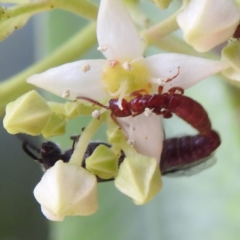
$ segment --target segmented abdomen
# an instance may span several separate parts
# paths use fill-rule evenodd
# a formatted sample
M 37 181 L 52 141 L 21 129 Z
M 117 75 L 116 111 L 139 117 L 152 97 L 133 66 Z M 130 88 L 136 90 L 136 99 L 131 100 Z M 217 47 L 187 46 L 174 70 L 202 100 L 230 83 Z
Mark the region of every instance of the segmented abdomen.
M 168 109 L 190 124 L 202 134 L 206 135 L 211 132 L 211 123 L 208 116 L 207 112 L 204 109 L 199 103 L 188 97 L 182 95 L 176 94 L 170 94 L 169 97 Z
M 211 155 L 216 148 L 220 145 L 221 141 L 218 133 L 212 130 L 208 135 L 208 136 L 200 134 L 193 136 L 187 136 L 176 138 L 172 138 L 164 140 L 163 151 L 160 166 L 162 173 L 173 172 L 182 169 L 197 165 L 201 162 L 207 157 Z

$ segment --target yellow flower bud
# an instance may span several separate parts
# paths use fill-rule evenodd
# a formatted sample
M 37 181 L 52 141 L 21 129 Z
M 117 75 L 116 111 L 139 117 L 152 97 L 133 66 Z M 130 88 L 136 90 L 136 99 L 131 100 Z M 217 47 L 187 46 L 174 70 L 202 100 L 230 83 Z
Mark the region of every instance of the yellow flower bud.
M 118 169 L 118 159 L 111 149 L 104 145 L 101 145 L 96 148 L 91 156 L 86 159 L 86 167 L 89 171 L 103 179 L 108 179 L 113 177 L 117 175 Z
M 48 122 L 51 112 L 45 100 L 35 91 L 30 91 L 20 97 L 16 100 L 8 104 L 6 108 L 6 114 L 3 121 L 4 128 L 11 134 L 23 133 L 35 136 L 40 134 L 42 130 Z
M 118 175 L 115 180 L 115 185 L 118 189 L 118 190 L 132 198 L 135 204 L 139 205 L 144 204 L 149 201 L 158 193 L 162 186 L 161 177 L 160 171 L 156 160 L 153 158 L 151 158 L 138 154 L 125 158 L 120 167 Z
M 42 131 L 42 136 L 43 134 L 44 138 L 49 138 L 49 137 L 62 135 L 64 134 L 66 130 L 65 126 L 67 121 L 63 118 L 57 114 L 53 113 L 50 116 L 49 120 L 45 127 L 44 127 Z
M 65 118 L 65 104 L 56 102 L 48 102 L 48 104 L 52 112 L 56 113 L 57 115 L 62 117 Z
M 66 117 L 70 119 L 75 118 L 81 115 L 91 115 L 92 112 L 98 108 L 98 107 L 91 104 L 85 104 L 78 102 L 66 102 L 64 106 L 65 113 Z
M 228 63 L 230 67 L 222 71 L 222 73 L 227 79 L 234 80 L 230 82 L 239 87 L 240 85 L 240 61 L 239 57 L 240 53 L 240 42 L 238 41 L 232 41 L 227 46 L 226 45 L 222 51 L 222 60 L 226 61 Z
M 168 8 L 169 4 L 173 1 L 171 0 L 150 0 L 155 3 L 159 8 L 164 9 Z
M 119 127 L 110 117 L 108 120 L 108 128 L 106 134 L 107 132 L 107 138 L 109 143 L 113 144 L 117 144 L 118 146 L 121 142 L 125 142 L 126 139 L 123 133 Z

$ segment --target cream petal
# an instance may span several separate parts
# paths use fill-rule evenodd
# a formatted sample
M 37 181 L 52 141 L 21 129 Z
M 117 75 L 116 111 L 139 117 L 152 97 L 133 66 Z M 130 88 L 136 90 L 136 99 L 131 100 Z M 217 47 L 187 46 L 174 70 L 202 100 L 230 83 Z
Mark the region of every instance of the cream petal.
M 192 86 L 196 84 L 203 79 L 209 76 L 217 73 L 229 67 L 229 65 L 225 62 L 212 60 L 196 57 L 181 54 L 169 53 L 159 54 L 151 56 L 146 58 L 146 63 L 150 73 L 150 75 L 156 79 L 166 79 L 171 78 L 177 74 L 179 67 L 179 74 L 173 80 L 169 82 L 164 85 L 164 90 L 165 92 L 172 87 L 180 87 L 184 89 L 190 88 Z
M 240 11 L 238 7 L 233 0 L 200 0 L 192 0 L 181 13 L 177 16 L 177 21 L 184 34 L 184 37 L 187 42 L 194 47 L 197 51 L 202 52 L 207 51 L 225 41 L 229 39 L 233 34 L 239 22 L 240 16 Z
M 107 60 L 82 60 L 74 62 L 65 64 L 48 70 L 42 73 L 33 75 L 27 79 L 27 82 L 50 92 L 54 94 L 71 100 L 75 100 L 77 96 L 85 96 L 93 98 L 95 100 L 101 100 L 107 96 L 104 91 L 101 83 L 102 69 Z
M 157 159 L 157 161 L 159 164 L 161 155 L 164 135 L 163 134 L 161 116 L 153 114 L 149 116 L 144 116 L 146 115 L 142 114 L 135 117 L 118 118 L 118 122 L 120 123 L 123 130 L 126 136 L 133 145 L 137 152 L 144 155 Z
M 143 42 L 142 42 L 134 24 L 129 15 L 124 5 L 122 0 L 101 0 L 98 16 L 97 27 L 97 36 L 100 49 L 103 49 L 103 53 L 108 60 L 116 60 L 133 59 L 141 57 L 143 54 Z

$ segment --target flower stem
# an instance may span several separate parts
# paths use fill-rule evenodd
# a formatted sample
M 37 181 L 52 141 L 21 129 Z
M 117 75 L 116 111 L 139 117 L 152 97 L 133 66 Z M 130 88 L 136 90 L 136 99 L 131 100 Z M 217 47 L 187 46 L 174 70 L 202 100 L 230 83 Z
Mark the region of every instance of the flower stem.
M 193 56 L 209 58 L 217 60 L 219 59 L 219 54 L 213 52 L 207 52 L 201 53 L 203 52 L 197 52 L 193 47 L 189 45 L 179 38 L 175 36 L 166 36 L 158 41 L 157 43 L 154 43 L 155 46 L 167 52 L 172 52 L 176 53 L 192 55 Z
M 0 83 L 0 116 L 2 116 L 4 112 L 6 104 L 14 100 L 18 97 L 28 91 L 35 88 L 31 85 L 25 82 L 26 78 L 32 75 L 46 70 L 53 67 L 72 61 L 76 59 L 81 55 L 85 53 L 95 45 L 97 41 L 95 31 L 96 33 L 96 27 L 95 23 L 90 24 L 78 33 L 71 39 L 52 54 L 31 67 L 9 79 L 5 80 L 4 82 Z
M 142 36 L 145 38 L 148 45 L 155 44 L 163 37 L 178 29 L 179 28 L 176 19 L 177 15 L 180 13 L 187 3 L 187 1 L 184 1 L 181 7 L 173 14 L 164 20 L 151 27 L 147 29 L 142 32 Z
M 126 142 L 128 141 L 124 141 L 122 142 L 121 143 L 121 148 L 125 155 L 126 156 L 128 157 L 138 154 L 134 148 L 128 143 Z
M 98 11 L 98 7 L 92 3 L 88 2 L 90 1 L 82 0 L 57 0 L 56 3 L 57 3 L 57 7 L 74 12 L 77 14 L 89 19 L 96 20 Z
M 93 4 L 87 1 L 83 0 L 79 1 L 80 0 L 56 0 L 54 1 L 40 1 L 32 2 L 24 4 L 20 4 L 16 6 L 5 9 L 2 11 L 1 16 L 1 22 L 5 20 L 9 20 L 11 18 L 18 17 L 26 14 L 30 16 L 36 13 L 48 10 L 51 10 L 55 8 L 60 8 L 71 11 L 80 15 L 86 18 L 94 20 L 96 19 L 97 15 L 98 7 Z
M 71 157 L 69 163 L 82 166 L 81 165 L 84 158 L 84 154 L 88 146 L 88 145 L 92 138 L 95 133 L 101 125 L 105 120 L 106 118 L 106 114 L 102 114 L 100 118 L 101 119 L 92 119 L 92 120 L 84 130 L 81 135 L 81 136 Z

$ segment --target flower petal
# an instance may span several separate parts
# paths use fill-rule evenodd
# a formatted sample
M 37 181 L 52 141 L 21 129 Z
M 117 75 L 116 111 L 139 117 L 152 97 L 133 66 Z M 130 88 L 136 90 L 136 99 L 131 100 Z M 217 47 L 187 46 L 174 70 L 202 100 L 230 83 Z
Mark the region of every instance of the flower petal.
M 115 60 L 134 59 L 143 56 L 143 44 L 137 31 L 122 1 L 123 0 L 101 0 L 98 16 L 97 27 L 97 35 L 99 47 L 103 49 L 103 53 L 108 60 Z
M 225 62 L 212 60 L 196 57 L 181 54 L 169 53 L 165 54 L 159 54 L 151 56 L 146 58 L 146 63 L 149 69 L 149 71 L 152 77 L 162 79 L 166 79 L 171 78 L 177 74 L 179 67 L 179 74 L 173 80 L 169 82 L 164 85 L 164 92 L 168 91 L 171 87 L 180 87 L 186 89 L 196 84 L 201 80 L 207 77 L 223 70 L 230 66 Z
M 91 96 L 95 100 L 100 100 L 106 97 L 106 95 L 102 87 L 101 82 L 102 68 L 106 62 L 105 60 L 83 60 L 65 64 L 48 70 L 42 73 L 33 75 L 27 79 L 27 82 L 46 90 L 52 93 L 61 97 L 67 98 L 71 100 L 75 100 L 77 96 Z
M 118 118 L 118 122 L 120 123 L 123 130 L 125 134 L 130 141 L 133 145 L 137 152 L 146 156 L 152 157 L 156 159 L 159 164 L 162 150 L 163 138 L 163 132 L 162 127 L 161 116 L 153 114 L 150 116 L 146 116 L 142 114 L 135 117 Z
M 236 4 L 235 4 L 234 0 L 200 0 L 192 0 L 187 6 L 177 17 L 177 21 L 180 27 L 183 31 L 185 40 L 190 44 L 198 51 L 202 52 L 207 51 L 221 43 L 229 39 L 233 34 L 239 22 L 240 16 L 240 11 Z

